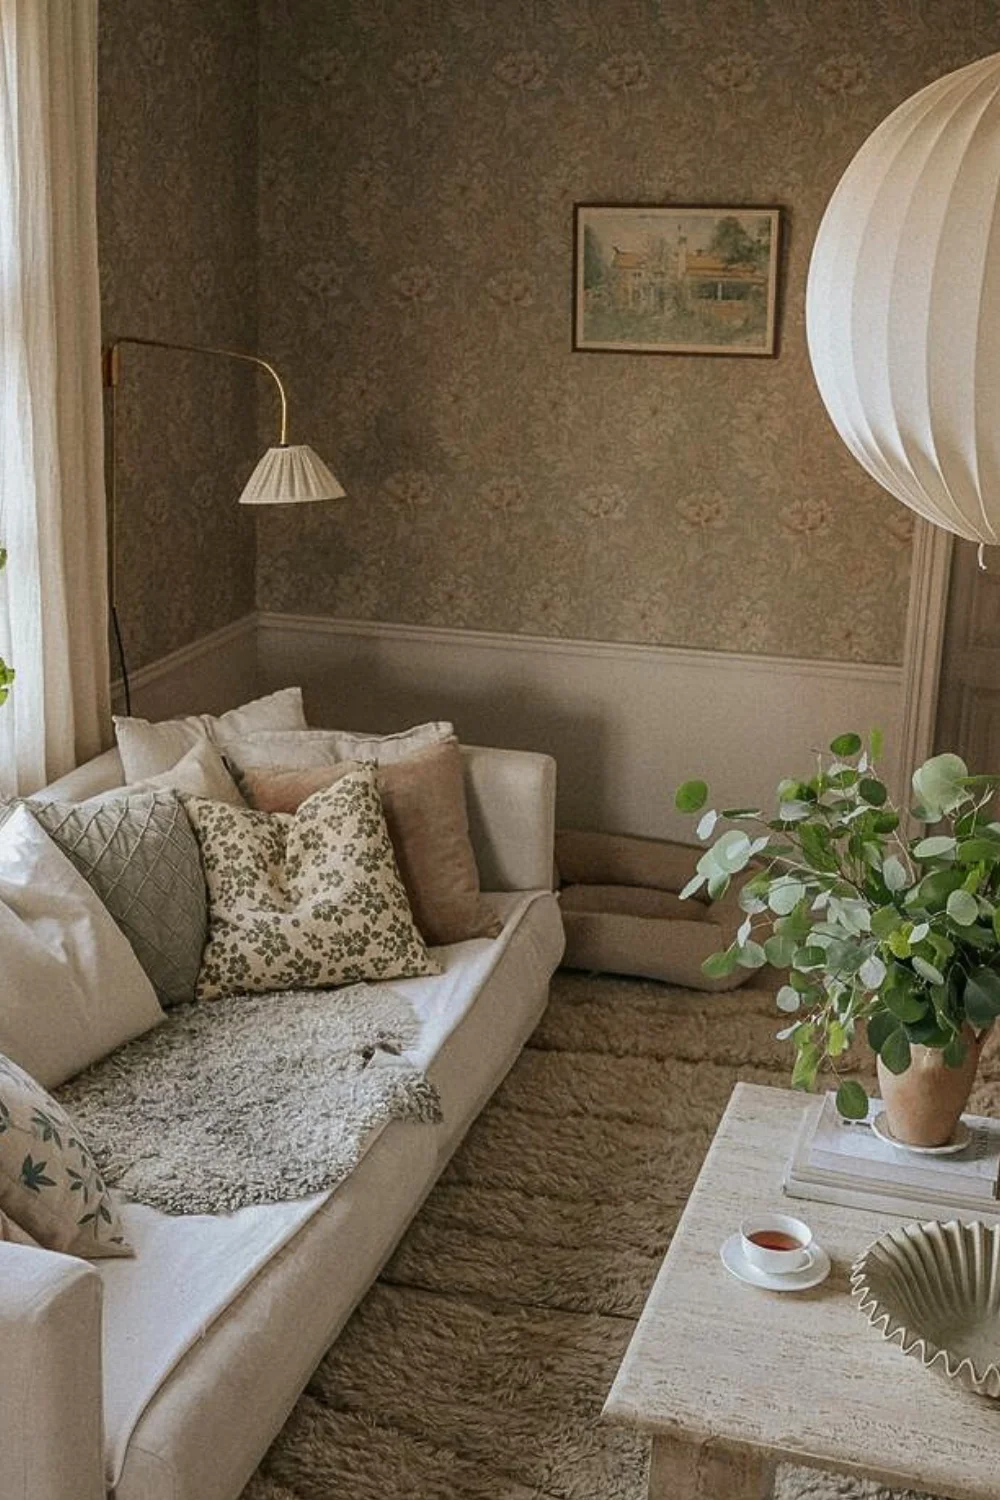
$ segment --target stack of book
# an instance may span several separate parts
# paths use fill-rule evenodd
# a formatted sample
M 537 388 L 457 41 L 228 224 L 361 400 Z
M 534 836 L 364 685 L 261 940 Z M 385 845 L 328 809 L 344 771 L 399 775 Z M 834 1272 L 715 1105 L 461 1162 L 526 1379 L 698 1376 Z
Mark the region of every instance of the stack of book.
M 871 1122 L 883 1107 L 880 1100 L 872 1101 L 866 1121 L 843 1121 L 836 1108 L 834 1093 L 827 1093 L 806 1115 L 786 1172 L 783 1189 L 787 1196 L 919 1217 L 940 1217 L 943 1210 L 951 1217 L 967 1220 L 1000 1215 L 1000 1120 L 964 1116 L 971 1138 L 964 1150 L 952 1155 L 923 1155 L 907 1152 L 884 1141 L 871 1129 Z

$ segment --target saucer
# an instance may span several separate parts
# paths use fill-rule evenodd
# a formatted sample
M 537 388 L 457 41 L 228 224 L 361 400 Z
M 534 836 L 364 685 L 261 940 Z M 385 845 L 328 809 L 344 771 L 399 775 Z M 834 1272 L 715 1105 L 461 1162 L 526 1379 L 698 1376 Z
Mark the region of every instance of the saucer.
M 871 1121 L 871 1129 L 878 1138 L 900 1151 L 919 1155 L 940 1156 L 957 1154 L 968 1147 L 972 1139 L 972 1132 L 963 1120 L 959 1121 L 951 1141 L 941 1146 L 933 1147 L 911 1145 L 898 1141 L 891 1131 L 884 1111 L 880 1111 Z
M 756 1287 L 777 1292 L 800 1291 L 810 1289 L 825 1281 L 831 1270 L 830 1257 L 815 1241 L 809 1250 L 810 1262 L 798 1271 L 781 1274 L 772 1274 L 762 1271 L 745 1259 L 742 1249 L 742 1236 L 736 1232 L 721 1246 L 720 1255 L 725 1269 L 740 1281 Z

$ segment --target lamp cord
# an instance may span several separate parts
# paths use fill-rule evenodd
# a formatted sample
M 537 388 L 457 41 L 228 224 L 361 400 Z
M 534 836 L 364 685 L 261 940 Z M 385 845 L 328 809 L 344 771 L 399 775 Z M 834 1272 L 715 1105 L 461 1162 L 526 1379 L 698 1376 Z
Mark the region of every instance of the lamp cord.
M 117 608 L 113 603 L 110 612 L 121 671 L 121 675 L 124 693 L 124 703 L 126 715 L 130 717 L 132 713 L 130 683 L 122 633 Z

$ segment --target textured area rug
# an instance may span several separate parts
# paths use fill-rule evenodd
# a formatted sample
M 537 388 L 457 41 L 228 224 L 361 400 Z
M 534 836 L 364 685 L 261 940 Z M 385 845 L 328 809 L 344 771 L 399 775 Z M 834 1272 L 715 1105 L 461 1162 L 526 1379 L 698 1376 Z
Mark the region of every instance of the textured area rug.
M 419 1037 L 419 1022 L 408 1000 L 386 987 L 361 984 L 337 990 L 242 996 L 175 1006 L 159 1026 L 109 1055 L 56 1091 L 58 1099 L 78 1123 L 108 1184 L 135 1200 L 171 1213 L 218 1213 L 249 1205 L 304 1197 L 336 1185 L 359 1163 L 371 1134 L 393 1118 L 427 1123 L 440 1119 L 439 1097 L 424 1073 L 398 1056 Z
M 601 1420 L 601 1406 L 735 1081 L 785 1084 L 790 1055 L 779 1041 L 772 993 L 748 990 L 710 997 L 646 982 L 559 973 L 548 1010 L 525 1051 L 454 1157 L 386 1269 L 316 1373 L 244 1496 L 244 1500 L 645 1500 L 646 1442 Z M 775 1500 L 897 1500 L 882 1486 L 786 1467 L 779 1472 Z M 979 1108 L 999 1085 L 986 1081 Z

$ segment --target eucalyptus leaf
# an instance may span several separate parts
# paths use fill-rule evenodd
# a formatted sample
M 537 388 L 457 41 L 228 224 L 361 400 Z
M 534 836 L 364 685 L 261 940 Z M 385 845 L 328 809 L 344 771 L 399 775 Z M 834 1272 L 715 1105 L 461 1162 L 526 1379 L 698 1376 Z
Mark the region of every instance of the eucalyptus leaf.
M 776 1005 L 780 1011 L 790 1014 L 796 1013 L 800 1009 L 801 999 L 798 993 L 791 986 L 785 985 L 779 989 L 776 998 Z
M 872 954 L 867 958 L 858 971 L 858 977 L 868 991 L 877 991 L 885 980 L 887 972 L 886 965 L 877 954 Z
M 818 1046 L 810 1042 L 800 1048 L 793 1069 L 791 1081 L 793 1088 L 810 1091 L 814 1086 L 822 1055 Z
M 889 1034 L 897 1029 L 899 1022 L 889 1011 L 883 1009 L 876 1012 L 868 1019 L 866 1028 L 868 1043 L 874 1053 L 880 1053 L 881 1048 Z
M 896 1027 L 885 1039 L 879 1051 L 879 1055 L 883 1063 L 891 1073 L 898 1075 L 906 1072 L 910 1065 L 911 1057 L 911 1049 L 909 1040 L 901 1027 Z
M 698 873 L 689 880 L 682 889 L 680 893 L 680 899 L 687 899 L 699 891 L 705 883 L 706 879 L 704 874 Z
M 783 916 L 789 915 L 806 895 L 806 889 L 802 882 L 792 877 L 781 877 L 773 883 L 767 897 L 768 906 L 776 915 Z
M 913 955 L 912 962 L 915 972 L 931 984 L 939 985 L 944 983 L 944 977 L 937 968 L 919 955 Z
M 712 954 L 704 960 L 701 966 L 703 973 L 710 978 L 724 978 L 734 973 L 738 965 L 738 953 L 735 947 L 731 947 L 726 950 Z
M 762 968 L 767 961 L 764 949 L 760 944 L 752 940 L 742 944 L 739 951 L 739 964 L 743 967 L 751 969 Z
M 699 821 L 696 828 L 697 836 L 704 841 L 711 837 L 715 829 L 719 816 L 718 812 L 713 809 L 705 813 Z
M 988 967 L 982 966 L 972 971 L 967 978 L 964 993 L 964 1006 L 966 1017 L 974 1027 L 981 1028 L 988 1026 L 1000 1015 L 1000 974 Z
M 921 860 L 925 859 L 945 857 L 955 853 L 957 846 L 957 840 L 952 836 L 939 835 L 929 837 L 919 841 L 913 848 L 913 855 Z
M 868 1097 L 861 1085 L 853 1080 L 847 1080 L 840 1084 L 836 1094 L 836 1106 L 841 1116 L 848 1119 L 859 1120 L 867 1118 L 869 1103 Z
M 947 1066 L 954 1068 L 960 1067 L 964 1061 L 968 1050 L 966 1042 L 961 1037 L 956 1035 L 949 1042 L 943 1050 L 943 1059 Z
M 902 891 L 909 883 L 906 869 L 897 855 L 889 855 L 882 864 L 882 876 L 888 890 L 892 892 Z
M 957 755 L 946 753 L 931 758 L 914 772 L 912 778 L 913 791 L 924 813 L 929 814 L 925 821 L 937 821 L 940 817 L 961 805 L 967 798 L 967 792 L 961 783 L 968 774 L 966 763 Z
M 677 810 L 688 813 L 697 812 L 704 806 L 708 796 L 708 787 L 706 781 L 694 779 L 684 782 L 677 789 L 675 795 L 675 805 Z
M 955 922 L 962 926 L 967 927 L 975 923 L 978 917 L 978 904 L 974 896 L 964 889 L 960 888 L 951 893 L 947 899 L 946 910 L 949 917 Z

